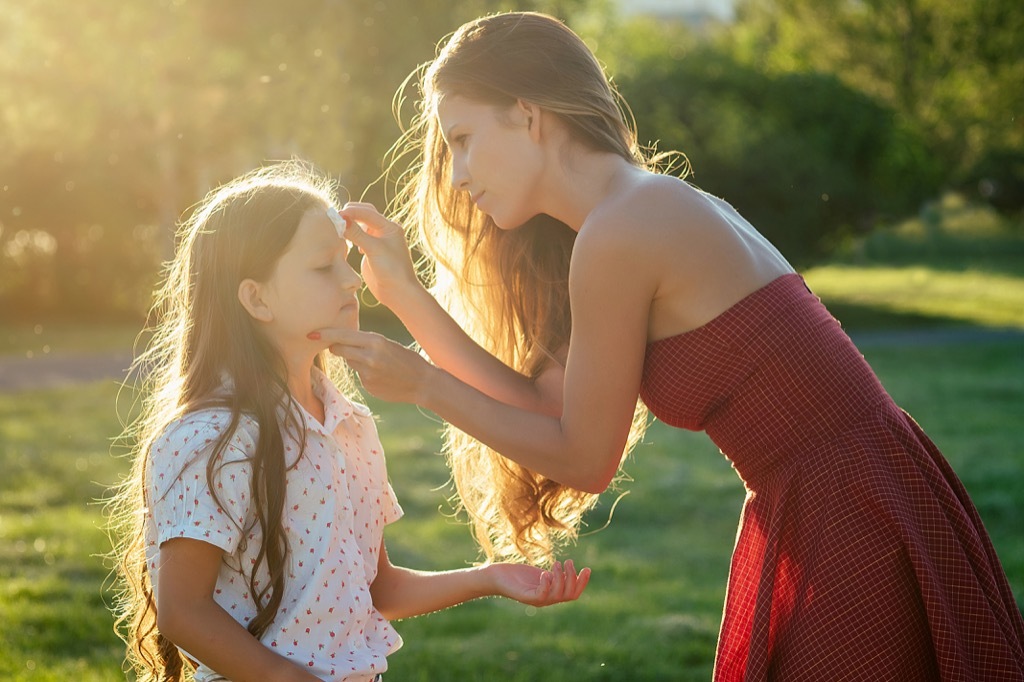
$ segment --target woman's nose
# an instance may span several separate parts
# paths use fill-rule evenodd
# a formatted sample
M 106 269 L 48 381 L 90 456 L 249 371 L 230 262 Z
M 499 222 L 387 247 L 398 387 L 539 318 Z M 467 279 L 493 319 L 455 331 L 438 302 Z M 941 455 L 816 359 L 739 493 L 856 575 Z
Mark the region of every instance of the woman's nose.
M 457 191 L 467 191 L 469 186 L 469 176 L 465 168 L 465 164 L 460 162 L 456 156 L 452 161 L 451 174 L 451 186 Z

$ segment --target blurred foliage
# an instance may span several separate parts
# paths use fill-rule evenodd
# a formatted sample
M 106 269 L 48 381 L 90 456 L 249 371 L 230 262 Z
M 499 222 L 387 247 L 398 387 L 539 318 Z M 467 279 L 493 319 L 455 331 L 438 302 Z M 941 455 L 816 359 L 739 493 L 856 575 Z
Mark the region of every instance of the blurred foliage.
M 954 271 L 977 271 L 992 275 L 1001 273 L 1024 281 L 1024 220 L 1009 221 L 991 206 L 968 202 L 962 194 L 951 192 L 938 199 L 925 201 L 917 215 L 844 244 L 835 252 L 833 260 L 837 263 L 911 265 L 927 262 L 932 268 Z
M 358 196 L 381 172 L 380 160 L 398 133 L 388 113 L 391 97 L 405 76 L 418 64 L 433 57 L 436 42 L 470 17 L 508 7 L 492 0 L 393 2 L 362 0 L 301 0 L 290 3 L 168 0 L 134 3 L 88 0 L 70 4 L 57 0 L 0 1 L 0 226 L 0 313 L 6 320 L 43 317 L 136 318 L 146 310 L 160 262 L 172 255 L 174 223 L 214 185 L 268 160 L 301 155 L 340 179 L 349 196 Z M 539 9 L 565 13 L 584 3 L 568 0 L 532 3 Z
M 938 187 L 940 174 L 920 134 L 898 122 L 889 109 L 828 74 L 808 72 L 769 74 L 739 62 L 723 49 L 701 42 L 684 49 L 677 29 L 653 23 L 635 24 L 622 34 L 627 44 L 645 44 L 648 50 L 625 57 L 619 64 L 618 84 L 641 126 L 640 133 L 657 132 L 659 147 L 684 150 L 694 170 L 693 183 L 730 201 L 791 259 L 801 265 L 826 254 L 843 235 L 869 230 L 878 220 L 911 212 Z
M 1024 154 L 1024 40 L 1024 5 L 1015 0 L 755 0 L 741 0 L 737 4 L 738 23 L 727 39 L 737 56 L 769 73 L 820 72 L 834 73 L 843 83 L 882 102 L 925 135 L 933 152 L 939 157 L 949 180 L 962 179 L 993 150 L 1012 149 Z M 1016 181 L 1024 183 L 1024 174 L 1019 174 Z M 1024 207 L 1024 196 L 1015 208 Z
M 385 203 L 381 161 L 400 131 L 389 112 L 392 96 L 410 70 L 433 56 L 437 42 L 470 17 L 503 9 L 539 9 L 564 18 L 598 51 L 636 112 L 641 137 L 687 152 L 695 168 L 695 183 L 730 200 L 798 263 L 815 258 L 850 234 L 870 227 L 881 218 L 912 213 L 943 184 L 974 188 L 1009 212 L 1018 211 L 1024 181 L 1020 83 L 1024 81 L 1020 36 L 1024 11 L 1011 0 L 903 0 L 894 3 L 786 0 L 748 0 L 739 4 L 736 23 L 693 29 L 679 22 L 620 17 L 612 0 L 463 0 L 299 0 L 290 3 L 178 0 L 120 3 L 109 0 L 0 0 L 0 317 L 5 320 L 81 317 L 138 319 L 145 310 L 162 261 L 172 253 L 174 224 L 210 187 L 268 160 L 300 155 L 340 179 L 347 196 Z

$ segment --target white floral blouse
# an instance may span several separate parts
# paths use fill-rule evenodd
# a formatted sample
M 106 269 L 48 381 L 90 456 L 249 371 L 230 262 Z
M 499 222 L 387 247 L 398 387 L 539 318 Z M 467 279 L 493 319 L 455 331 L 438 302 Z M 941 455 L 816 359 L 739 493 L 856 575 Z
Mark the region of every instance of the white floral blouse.
M 299 452 L 300 440 L 287 430 L 283 432 L 287 465 L 284 527 L 290 551 L 281 610 L 261 640 L 267 647 L 305 666 L 323 680 L 352 682 L 372 679 L 387 669 L 386 656 L 401 647 L 401 637 L 373 606 L 369 588 L 375 577 L 383 528 L 403 514 L 387 478 L 384 455 L 372 415 L 365 406 L 348 401 L 321 371 L 314 369 L 313 388 L 324 404 L 326 417 L 323 425 L 299 407 L 305 426 L 305 451 Z M 213 468 L 214 497 L 207 482 L 207 466 L 216 440 L 229 423 L 229 412 L 217 408 L 190 413 L 170 424 L 149 452 L 146 521 L 147 559 L 153 585 L 158 585 L 160 544 L 174 538 L 189 538 L 210 543 L 225 551 L 213 598 L 243 626 L 257 614 L 248 581 L 262 540 L 250 499 L 253 454 L 260 427 L 245 416 Z M 200 682 L 219 678 L 215 672 L 202 665 L 196 677 Z M 266 567 L 257 568 L 258 580 L 266 581 Z

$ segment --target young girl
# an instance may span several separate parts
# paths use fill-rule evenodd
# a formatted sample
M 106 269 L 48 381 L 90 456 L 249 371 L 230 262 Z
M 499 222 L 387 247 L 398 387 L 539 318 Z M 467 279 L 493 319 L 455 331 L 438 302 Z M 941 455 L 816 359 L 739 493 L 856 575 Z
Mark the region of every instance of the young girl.
M 737 536 L 715 665 L 716 680 L 1024 680 L 1024 622 L 978 513 L 941 454 L 913 420 L 895 405 L 853 344 L 779 252 L 728 204 L 654 168 L 642 155 L 613 90 L 590 49 L 564 25 L 545 15 L 515 13 L 485 17 L 459 28 L 422 75 L 422 109 L 405 142 L 420 155 L 396 208 L 397 220 L 418 228 L 419 243 L 433 264 L 439 305 L 417 281 L 400 228 L 364 204 L 346 207 L 351 239 L 365 252 L 364 275 L 372 291 L 402 319 L 434 364 L 378 336 L 349 330 L 322 330 L 372 393 L 387 399 L 417 402 L 493 450 L 451 442 L 453 468 L 462 498 L 489 548 L 543 555 L 551 531 L 571 532 L 589 493 L 602 492 L 615 473 L 631 433 L 638 395 L 663 422 L 706 432 L 732 461 L 748 491 Z
M 420 573 L 391 565 L 384 547 L 382 529 L 402 514 L 387 477 L 380 441 L 369 410 L 345 397 L 330 380 L 325 345 L 306 336 L 324 325 L 357 331 L 359 276 L 347 265 L 348 247 L 329 215 L 334 202 L 331 184 L 300 163 L 285 163 L 257 170 L 211 193 L 182 227 L 178 250 L 157 301 L 158 325 L 152 346 L 140 363 L 148 379 L 148 397 L 136 430 L 138 445 L 134 468 L 115 501 L 126 532 L 118 569 L 124 585 L 118 621 L 127 625 L 128 660 L 141 679 L 180 680 L 186 665 L 196 666 L 196 680 L 371 680 L 387 669 L 386 656 L 402 644 L 388 621 L 430 612 L 481 596 L 500 595 L 538 606 L 576 599 L 588 582 L 588 568 L 577 574 L 570 561 L 546 571 L 523 565 L 493 564 L 452 572 Z

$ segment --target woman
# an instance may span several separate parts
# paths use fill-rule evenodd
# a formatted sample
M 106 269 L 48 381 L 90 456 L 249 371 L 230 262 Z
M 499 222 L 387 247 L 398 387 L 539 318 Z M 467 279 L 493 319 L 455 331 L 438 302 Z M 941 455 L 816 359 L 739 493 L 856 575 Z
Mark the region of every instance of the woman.
M 471 455 L 454 437 L 449 449 L 458 487 L 480 537 L 531 555 L 547 550 L 548 531 L 570 532 L 592 497 L 572 492 L 600 493 L 614 476 L 630 437 L 638 395 L 661 420 L 678 427 L 705 430 L 733 463 L 748 489 L 732 563 L 715 667 L 715 679 L 902 680 L 949 679 L 1024 680 L 1024 622 L 978 514 L 942 455 L 912 419 L 895 405 L 852 343 L 782 256 L 728 204 L 664 174 L 640 153 L 614 93 L 593 54 L 572 31 L 548 16 L 518 13 L 484 17 L 460 28 L 423 73 L 421 114 L 405 142 L 420 149 L 421 160 L 399 197 L 395 220 L 418 227 L 420 244 L 435 268 L 437 302 L 416 280 L 400 228 L 366 205 L 348 205 L 349 236 L 364 252 L 364 276 L 373 293 L 402 319 L 432 362 L 371 333 L 319 331 L 380 398 L 418 403 L 505 459 Z

